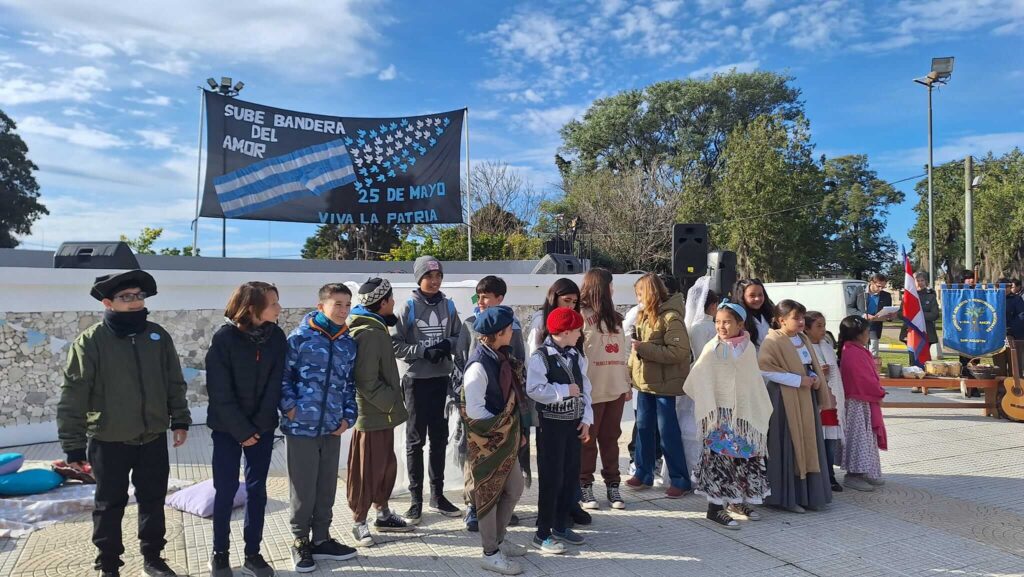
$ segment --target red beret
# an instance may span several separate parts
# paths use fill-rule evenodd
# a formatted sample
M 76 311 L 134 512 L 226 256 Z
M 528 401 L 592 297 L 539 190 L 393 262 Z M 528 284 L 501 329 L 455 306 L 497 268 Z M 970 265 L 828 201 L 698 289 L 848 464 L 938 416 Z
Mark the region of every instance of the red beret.
M 551 311 L 548 315 L 546 322 L 547 331 L 551 334 L 558 334 L 576 329 L 583 328 L 584 320 L 580 313 L 570 308 L 559 307 Z

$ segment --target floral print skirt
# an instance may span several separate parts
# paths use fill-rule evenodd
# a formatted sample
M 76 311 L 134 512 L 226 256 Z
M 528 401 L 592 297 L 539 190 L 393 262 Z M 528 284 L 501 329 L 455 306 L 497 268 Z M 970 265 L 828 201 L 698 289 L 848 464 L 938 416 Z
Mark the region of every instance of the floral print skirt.
M 760 504 L 770 493 L 765 458 L 758 456 L 747 459 L 729 457 L 705 447 L 693 473 L 693 487 L 694 493 L 705 496 L 710 503 L 722 505 L 745 503 L 752 504 Z

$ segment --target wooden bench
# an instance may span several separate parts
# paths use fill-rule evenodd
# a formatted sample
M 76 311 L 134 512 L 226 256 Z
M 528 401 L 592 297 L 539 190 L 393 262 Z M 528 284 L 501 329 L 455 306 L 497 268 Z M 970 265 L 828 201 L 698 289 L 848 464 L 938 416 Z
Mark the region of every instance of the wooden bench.
M 938 409 L 955 408 L 979 408 L 983 410 L 985 415 L 998 418 L 997 401 L 997 395 L 1002 379 L 966 379 L 967 387 L 984 389 L 984 400 L 980 402 L 893 402 L 883 401 L 882 408 L 934 408 Z M 960 379 L 949 377 L 927 377 L 923 379 L 893 378 L 881 377 L 882 387 L 907 388 L 921 387 L 924 392 L 928 389 L 947 389 L 960 390 Z

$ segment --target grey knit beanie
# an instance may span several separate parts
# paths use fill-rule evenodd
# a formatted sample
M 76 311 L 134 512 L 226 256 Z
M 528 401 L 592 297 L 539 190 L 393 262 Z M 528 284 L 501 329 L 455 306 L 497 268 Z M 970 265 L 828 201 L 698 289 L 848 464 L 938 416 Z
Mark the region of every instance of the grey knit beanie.
M 443 277 L 443 269 L 440 261 L 433 256 L 425 255 L 417 258 L 414 263 L 413 272 L 417 285 L 424 276 L 433 271 L 439 271 Z

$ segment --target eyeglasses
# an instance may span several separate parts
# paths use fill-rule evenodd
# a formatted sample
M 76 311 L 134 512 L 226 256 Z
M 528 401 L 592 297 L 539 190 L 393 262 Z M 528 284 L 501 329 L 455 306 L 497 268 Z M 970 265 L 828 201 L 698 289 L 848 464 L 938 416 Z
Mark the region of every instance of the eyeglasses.
M 123 303 L 129 303 L 137 301 L 142 301 L 149 295 L 144 292 L 140 292 L 136 293 L 127 293 L 118 295 L 112 298 Z

